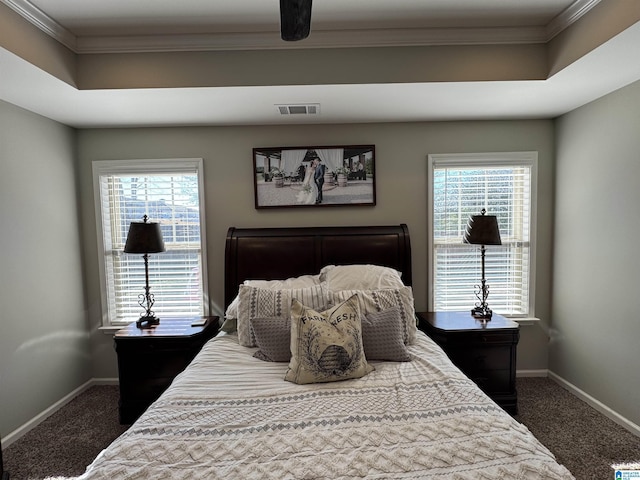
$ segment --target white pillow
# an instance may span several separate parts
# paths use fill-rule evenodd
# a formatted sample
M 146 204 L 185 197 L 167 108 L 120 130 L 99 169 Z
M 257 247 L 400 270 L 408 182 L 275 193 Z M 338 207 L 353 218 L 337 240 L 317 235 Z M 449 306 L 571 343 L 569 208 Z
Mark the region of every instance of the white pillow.
M 284 280 L 246 280 L 242 283 L 245 285 L 274 290 L 279 289 L 290 289 L 310 287 L 314 285 L 320 284 L 320 275 L 304 275 L 302 276 L 289 278 Z M 238 307 L 239 295 L 237 295 L 228 307 L 225 313 L 225 319 L 232 319 L 237 318 L 238 314 L 237 311 Z
M 283 280 L 247 280 L 243 283 L 246 285 L 262 288 L 271 289 L 296 289 L 310 287 L 320 284 L 320 275 L 304 275 L 297 277 L 293 277 Z
M 226 311 L 225 312 L 225 319 L 229 320 L 230 319 L 237 319 L 237 312 L 239 299 L 239 295 L 237 295 L 228 307 Z
M 403 334 L 403 338 L 405 345 L 410 345 L 415 342 L 417 330 L 414 301 L 411 287 L 403 286 L 402 288 L 396 289 L 364 290 L 353 290 L 333 291 L 329 292 L 329 299 L 332 305 L 335 305 L 345 301 L 353 295 L 357 294 L 360 310 L 363 315 L 384 311 L 397 306 L 400 310 L 400 317 L 402 324 Z
M 246 285 L 240 285 L 237 322 L 238 340 L 240 345 L 252 347 L 256 345 L 255 336 L 251 324 L 251 318 L 279 317 L 286 321 L 289 317 L 292 300 L 296 299 L 309 307 L 319 311 L 326 310 L 328 303 L 328 292 L 324 283 L 310 287 L 295 289 L 270 290 Z
M 401 277 L 401 272 L 386 266 L 368 265 L 343 265 L 337 266 L 333 265 L 325 266 L 320 273 L 320 280 L 326 282 L 329 290 L 333 291 L 346 290 L 375 290 L 400 288 L 404 287 Z

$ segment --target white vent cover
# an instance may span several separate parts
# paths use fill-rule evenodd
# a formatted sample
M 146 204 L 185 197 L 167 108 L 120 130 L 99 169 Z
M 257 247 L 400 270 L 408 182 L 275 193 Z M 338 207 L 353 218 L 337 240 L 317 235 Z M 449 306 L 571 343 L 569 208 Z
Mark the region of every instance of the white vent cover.
M 287 104 L 283 105 L 276 105 L 281 115 L 316 115 L 320 113 L 320 104 Z

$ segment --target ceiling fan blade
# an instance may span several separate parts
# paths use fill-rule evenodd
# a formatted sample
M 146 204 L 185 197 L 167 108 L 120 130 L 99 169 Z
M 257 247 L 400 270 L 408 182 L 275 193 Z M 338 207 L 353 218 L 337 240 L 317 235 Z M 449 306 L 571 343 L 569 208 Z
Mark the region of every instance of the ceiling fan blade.
M 308 37 L 310 31 L 312 0 L 280 0 L 281 34 L 281 38 L 286 41 L 297 41 Z

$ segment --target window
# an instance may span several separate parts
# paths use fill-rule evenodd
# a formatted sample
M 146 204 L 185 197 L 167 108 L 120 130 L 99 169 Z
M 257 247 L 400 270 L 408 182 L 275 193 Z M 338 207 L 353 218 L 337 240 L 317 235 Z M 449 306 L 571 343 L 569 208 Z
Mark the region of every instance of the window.
M 93 163 L 94 184 L 103 307 L 103 326 L 121 325 L 138 319 L 144 310 L 139 303 L 139 295 L 144 293 L 145 275 L 142 256 L 122 253 L 131 221 L 141 221 L 146 214 L 150 221 L 160 223 L 166 252 L 149 255 L 149 285 L 156 301 L 152 309 L 158 317 L 189 317 L 206 315 L 209 309 L 205 301 L 206 286 L 203 199 L 201 159 L 165 160 L 97 161 Z
M 475 292 L 481 278 L 480 246 L 462 243 L 463 233 L 470 215 L 479 214 L 484 207 L 488 213 L 497 216 L 502 242 L 502 246 L 487 246 L 486 251 L 485 274 L 489 288 L 488 304 L 493 311 L 502 315 L 525 318 L 534 317 L 534 277 L 535 201 L 537 166 L 537 152 L 517 152 L 513 153 L 445 155 L 429 155 L 429 209 L 431 213 L 429 261 L 431 272 L 429 307 L 432 311 L 464 311 L 472 309 L 478 301 Z

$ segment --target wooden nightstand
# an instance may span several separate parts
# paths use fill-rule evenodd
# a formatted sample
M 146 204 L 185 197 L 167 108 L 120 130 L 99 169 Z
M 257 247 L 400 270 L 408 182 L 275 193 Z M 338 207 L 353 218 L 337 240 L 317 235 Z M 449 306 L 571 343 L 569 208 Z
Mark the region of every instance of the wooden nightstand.
M 118 356 L 119 384 L 120 390 L 119 413 L 121 424 L 131 424 L 163 393 L 173 380 L 192 360 L 206 342 L 217 334 L 219 329 L 217 316 L 203 317 L 206 322 L 201 326 L 192 326 L 193 322 L 200 319 L 162 319 L 159 325 L 149 329 L 139 329 L 133 324 L 117 332 L 114 337 L 115 348 Z
M 484 325 L 466 312 L 418 312 L 420 330 L 424 331 L 444 350 L 455 365 L 481 388 L 490 397 L 503 408 L 513 414 L 517 414 L 517 394 L 515 382 L 516 368 L 516 350 L 519 337 L 519 325 L 515 322 L 494 313 L 492 319 Z

